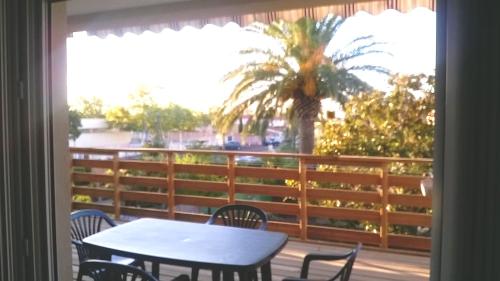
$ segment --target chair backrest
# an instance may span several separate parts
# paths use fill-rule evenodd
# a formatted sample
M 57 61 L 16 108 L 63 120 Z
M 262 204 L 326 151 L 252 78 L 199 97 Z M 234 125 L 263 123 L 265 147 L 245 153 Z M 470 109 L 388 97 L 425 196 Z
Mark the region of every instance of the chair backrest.
M 330 281 L 336 280 L 341 281 L 348 281 L 350 277 L 354 263 L 356 259 L 357 255 L 363 245 L 360 243 L 358 243 L 356 247 L 348 254 L 347 253 L 346 258 L 347 260 L 345 264 L 341 269 Z
M 75 245 L 79 258 L 80 263 L 88 259 L 89 255 L 88 249 L 83 246 L 82 240 L 87 237 L 100 231 L 104 228 L 114 227 L 116 224 L 112 219 L 103 212 L 99 210 L 89 209 L 75 211 L 71 213 L 71 236 L 72 244 Z
M 267 230 L 267 215 L 260 209 L 252 206 L 246 205 L 237 205 L 227 205 L 220 208 L 213 213 L 210 218 L 207 222 L 207 224 L 215 224 L 218 219 L 222 221 L 224 225 L 245 228 L 250 228 L 254 229 Z
M 150 274 L 136 267 L 115 263 L 109 261 L 97 260 L 88 260 L 81 263 L 78 274 L 77 281 L 87 280 L 100 281 L 159 281 Z

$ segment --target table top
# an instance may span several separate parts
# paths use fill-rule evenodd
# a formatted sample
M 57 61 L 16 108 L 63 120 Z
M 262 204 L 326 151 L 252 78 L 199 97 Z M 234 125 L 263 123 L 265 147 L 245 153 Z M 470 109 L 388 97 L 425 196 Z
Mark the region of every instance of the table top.
M 211 225 L 159 219 L 143 218 L 108 229 L 83 239 L 83 243 L 98 251 L 168 264 L 191 266 L 195 265 L 201 268 L 212 268 L 236 270 L 257 268 L 272 259 L 287 243 L 288 236 L 284 233 L 215 225 Z

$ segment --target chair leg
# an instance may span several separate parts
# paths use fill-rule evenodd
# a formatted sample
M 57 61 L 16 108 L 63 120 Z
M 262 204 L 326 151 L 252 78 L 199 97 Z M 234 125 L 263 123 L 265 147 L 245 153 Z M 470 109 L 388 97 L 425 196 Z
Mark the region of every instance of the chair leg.
M 254 271 L 249 272 L 249 274 L 248 278 L 250 278 L 250 281 L 258 281 L 258 274 L 257 270 L 252 270 Z M 242 272 L 238 272 L 239 278 L 241 280 L 243 279 Z
M 220 281 L 220 279 L 221 271 L 219 270 L 212 270 L 212 281 Z
M 196 281 L 198 280 L 199 272 L 199 268 L 195 267 L 193 267 L 191 271 L 191 281 Z
M 235 272 L 230 270 L 223 270 L 222 273 L 222 280 L 225 281 L 235 281 L 235 280 L 234 276 Z
M 258 281 L 258 274 L 257 269 L 251 272 L 251 280 L 254 281 Z
M 146 270 L 145 266 L 145 262 L 141 260 L 140 261 L 136 261 L 135 264 L 136 266 L 145 271 Z
M 262 281 L 272 281 L 271 264 L 269 261 L 268 263 L 264 264 L 261 268 L 261 277 Z
M 151 272 L 154 277 L 159 278 L 159 263 L 157 262 L 152 262 L 152 272 Z
M 255 271 L 240 271 L 239 273 L 238 271 L 239 279 L 241 281 L 253 281 Z

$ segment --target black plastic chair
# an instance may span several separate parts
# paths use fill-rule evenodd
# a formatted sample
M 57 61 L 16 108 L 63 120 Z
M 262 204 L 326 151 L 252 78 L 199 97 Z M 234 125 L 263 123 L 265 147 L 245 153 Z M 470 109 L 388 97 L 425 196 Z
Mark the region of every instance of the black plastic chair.
M 216 224 L 219 219 L 225 226 L 265 230 L 267 230 L 267 223 L 268 219 L 266 213 L 260 209 L 253 206 L 238 204 L 226 205 L 218 209 L 214 212 L 206 223 L 207 224 Z M 191 281 L 197 281 L 199 273 L 199 268 L 192 268 Z M 220 280 L 220 271 L 216 270 L 212 270 L 212 280 L 216 281 Z M 257 281 L 257 270 L 252 273 L 252 280 Z
M 136 267 L 127 265 L 119 264 L 101 260 L 88 260 L 81 263 L 76 281 L 81 281 L 90 279 L 94 281 L 159 281 L 150 274 Z M 186 275 L 180 275 L 173 279 L 173 281 L 189 281 L 189 277 Z
M 71 240 L 77 251 L 80 264 L 90 258 L 96 258 L 90 256 L 89 250 L 84 246 L 82 240 L 87 237 L 100 231 L 107 228 L 116 226 L 116 223 L 102 211 L 93 209 L 85 209 L 72 212 L 71 215 Z M 144 262 L 135 260 L 136 259 L 122 257 L 114 255 L 110 257 L 112 262 L 121 264 L 138 266 L 145 270 Z
M 224 225 L 228 226 L 246 228 L 263 230 L 267 230 L 267 223 L 268 219 L 266 214 L 260 209 L 252 206 L 246 205 L 237 204 L 233 205 L 227 205 L 220 208 L 213 213 L 207 222 L 207 224 L 215 224 L 217 220 L 221 220 Z
M 309 280 L 308 277 L 310 263 L 313 261 L 327 261 L 342 260 L 346 260 L 346 262 L 342 268 L 330 279 L 327 281 L 348 281 L 350 277 L 354 263 L 358 253 L 362 247 L 362 243 L 358 243 L 356 247 L 351 251 L 349 253 L 337 255 L 333 254 L 309 254 L 304 258 L 303 265 L 301 271 L 300 278 L 286 278 L 282 281 L 305 281 Z

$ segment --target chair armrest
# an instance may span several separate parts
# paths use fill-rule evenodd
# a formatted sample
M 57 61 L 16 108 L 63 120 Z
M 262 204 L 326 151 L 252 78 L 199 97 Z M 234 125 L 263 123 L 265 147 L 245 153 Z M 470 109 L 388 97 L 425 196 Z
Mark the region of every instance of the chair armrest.
M 315 253 L 309 254 L 305 256 L 301 271 L 300 278 L 301 279 L 307 279 L 310 263 L 313 261 L 319 260 L 323 261 L 342 260 L 347 258 L 351 255 L 352 251 L 349 252 L 345 254 L 323 254 Z
M 76 240 L 72 239 L 71 242 L 72 244 L 78 247 L 80 246 L 83 247 L 83 242 L 81 241 Z

